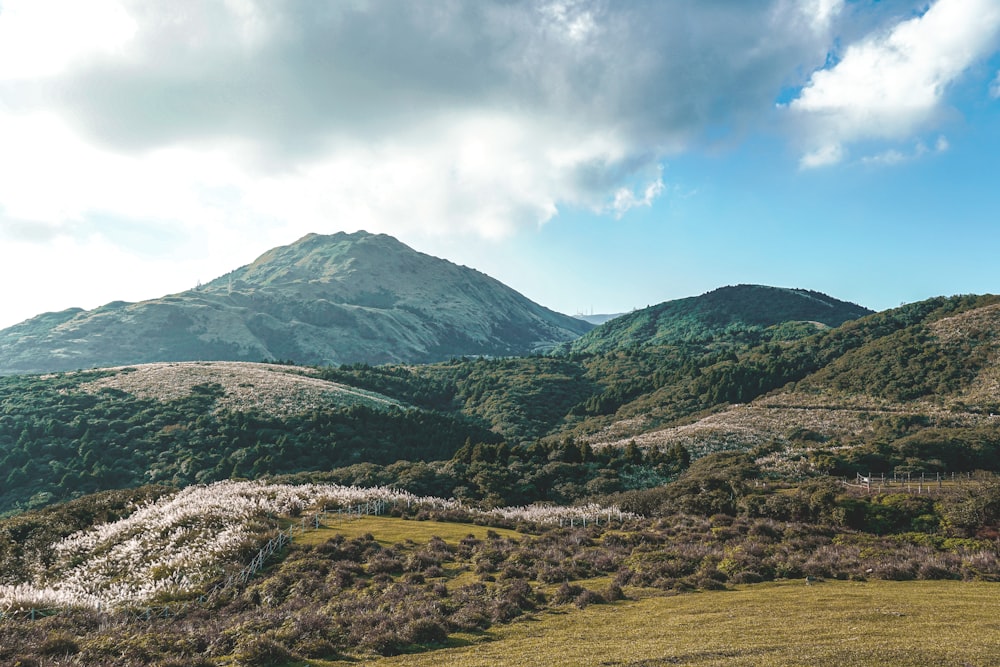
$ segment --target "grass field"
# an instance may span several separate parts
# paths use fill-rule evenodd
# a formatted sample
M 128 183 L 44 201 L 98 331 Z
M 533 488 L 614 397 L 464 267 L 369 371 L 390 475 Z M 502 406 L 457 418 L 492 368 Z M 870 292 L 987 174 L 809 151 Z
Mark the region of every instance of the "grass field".
M 802 581 L 740 586 L 736 590 L 639 599 L 549 613 L 493 630 L 483 636 L 462 636 L 454 643 L 463 645 L 361 663 L 390 667 L 530 665 L 599 665 L 611 667 L 657 667 L 663 665 L 734 666 L 841 665 L 902 667 L 940 665 L 987 667 L 1000 665 L 1000 585 L 985 582 L 820 582 L 807 587 Z
M 501 528 L 493 528 L 471 524 L 434 521 L 421 521 L 379 516 L 354 517 L 342 519 L 332 516 L 321 523 L 318 529 L 310 530 L 294 539 L 297 544 L 312 545 L 321 544 L 335 535 L 342 535 L 349 539 L 371 533 L 380 544 L 389 545 L 409 541 L 419 544 L 428 542 L 432 537 L 438 537 L 450 544 L 456 544 L 463 538 L 471 534 L 478 539 L 485 539 L 489 530 L 502 536 L 517 540 L 522 536 L 515 531 Z
M 630 600 L 578 609 L 568 604 L 480 634 L 453 634 L 447 646 L 390 658 L 371 659 L 359 657 L 346 662 L 310 661 L 313 666 L 363 664 L 384 667 L 462 667 L 508 665 L 555 666 L 656 667 L 669 665 L 738 666 L 839 665 L 909 667 L 932 665 L 1000 667 L 1000 584 L 956 581 L 868 582 L 825 581 L 807 585 L 801 580 L 733 587 L 733 590 L 666 596 L 659 592 L 627 589 Z M 350 538 L 370 532 L 384 545 L 406 542 L 424 543 L 435 535 L 453 544 L 471 533 L 482 540 L 489 528 L 474 525 L 375 517 L 331 521 L 297 538 L 296 542 L 319 544 L 338 533 Z M 500 535 L 517 539 L 518 532 L 492 528 Z

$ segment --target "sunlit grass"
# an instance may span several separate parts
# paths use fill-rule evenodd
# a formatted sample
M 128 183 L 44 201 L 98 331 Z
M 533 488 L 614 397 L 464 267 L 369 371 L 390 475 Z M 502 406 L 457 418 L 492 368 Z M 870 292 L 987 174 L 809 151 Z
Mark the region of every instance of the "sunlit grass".
M 625 601 L 612 605 L 596 605 L 580 610 L 570 607 L 492 630 L 484 636 L 466 638 L 465 645 L 364 662 L 383 666 L 592 665 L 647 667 L 676 664 L 710 666 L 859 665 L 902 667 L 924 665 L 1000 665 L 1000 584 L 949 582 L 825 582 L 807 586 L 800 581 L 743 586 L 731 591 L 699 593 Z
M 339 534 L 349 539 L 371 533 L 383 546 L 409 541 L 420 544 L 428 542 L 432 537 L 438 537 L 450 544 L 456 544 L 462 539 L 471 534 L 478 539 L 486 539 L 489 530 L 503 537 L 519 540 L 523 535 L 512 530 L 475 525 L 474 524 L 411 520 L 381 516 L 347 517 L 341 518 L 336 515 L 330 515 L 322 521 L 319 528 L 295 537 L 295 543 L 306 545 L 318 545 Z

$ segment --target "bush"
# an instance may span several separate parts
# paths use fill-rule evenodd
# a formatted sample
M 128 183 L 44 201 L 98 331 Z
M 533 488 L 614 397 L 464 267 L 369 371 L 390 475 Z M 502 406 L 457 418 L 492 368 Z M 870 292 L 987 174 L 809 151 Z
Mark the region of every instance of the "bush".
M 234 656 L 237 664 L 243 667 L 273 667 L 277 665 L 282 665 L 295 659 L 294 655 L 286 648 L 268 637 L 253 636 L 241 638 L 238 643 Z
M 72 655 L 80 652 L 78 644 L 74 639 L 64 634 L 55 634 L 48 637 L 39 648 L 38 652 L 42 655 L 50 657 L 56 657 Z
M 552 597 L 553 604 L 564 604 L 572 602 L 575 603 L 583 597 L 583 606 L 589 603 L 596 602 L 593 596 L 600 598 L 600 595 L 586 589 L 579 585 L 563 582 Z
M 577 608 L 582 609 L 591 604 L 601 604 L 605 602 L 605 599 L 597 592 L 588 589 L 584 589 L 581 593 L 574 598 L 573 603 Z
M 432 618 L 425 617 L 412 620 L 404 626 L 400 636 L 403 641 L 409 644 L 419 644 L 442 643 L 447 640 L 447 630 L 440 620 Z
M 626 596 L 621 586 L 616 581 L 612 581 L 606 589 L 603 595 L 604 599 L 609 602 L 612 602 L 626 599 Z

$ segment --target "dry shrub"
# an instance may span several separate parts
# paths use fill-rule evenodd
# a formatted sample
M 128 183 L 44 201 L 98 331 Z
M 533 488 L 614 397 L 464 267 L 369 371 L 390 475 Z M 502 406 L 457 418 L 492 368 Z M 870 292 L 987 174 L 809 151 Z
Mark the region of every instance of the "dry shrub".
M 599 593 L 585 588 L 581 593 L 574 598 L 573 603 L 577 608 L 582 609 L 591 604 L 601 604 L 605 602 L 605 600 Z
M 407 644 L 423 644 L 442 643 L 447 640 L 447 629 L 443 623 L 437 618 L 422 617 L 413 620 L 407 623 L 403 628 L 400 634 L 400 639 Z
M 79 653 L 80 649 L 75 639 L 66 634 L 60 633 L 49 635 L 38 649 L 38 653 L 44 656 L 51 657 L 60 657 L 72 655 Z
M 296 658 L 294 654 L 281 644 L 266 636 L 250 636 L 239 639 L 234 654 L 236 664 L 242 667 L 272 667 L 290 662 Z

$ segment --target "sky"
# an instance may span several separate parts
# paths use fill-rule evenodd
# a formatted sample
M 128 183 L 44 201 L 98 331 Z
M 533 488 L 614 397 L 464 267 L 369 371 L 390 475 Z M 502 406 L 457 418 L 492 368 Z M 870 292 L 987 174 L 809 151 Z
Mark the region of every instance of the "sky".
M 811 289 L 878 310 L 939 295 L 1000 292 L 1000 0 L 460 0 L 297 2 L 214 0 L 155 2 L 116 0 L 0 0 L 0 329 L 44 312 L 153 298 L 193 288 L 308 234 L 363 230 L 391 234 L 417 250 L 479 269 L 547 307 L 566 313 L 618 313 L 742 282 Z

